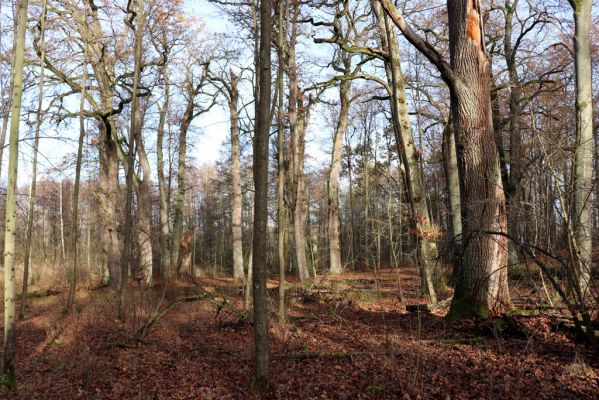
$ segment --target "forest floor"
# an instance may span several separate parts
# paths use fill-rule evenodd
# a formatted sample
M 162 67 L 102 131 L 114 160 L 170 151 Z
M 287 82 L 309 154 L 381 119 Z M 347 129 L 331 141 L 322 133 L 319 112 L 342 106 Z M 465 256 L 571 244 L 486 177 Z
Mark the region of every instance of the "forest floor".
M 287 325 L 276 324 L 277 281 L 269 281 L 271 300 L 271 361 L 272 391 L 264 396 L 251 392 L 253 356 L 252 326 L 241 318 L 242 290 L 229 279 L 198 278 L 194 281 L 178 281 L 166 287 L 160 284 L 150 290 L 131 289 L 128 301 L 126 323 L 115 320 L 116 299 L 107 289 L 79 290 L 76 311 L 64 314 L 66 293 L 30 299 L 26 319 L 17 323 L 17 361 L 18 391 L 0 393 L 0 398 L 23 399 L 344 399 L 599 399 L 599 365 L 587 348 L 556 322 L 561 318 L 556 310 L 517 313 L 506 319 L 479 322 L 469 321 L 448 325 L 443 318 L 446 308 L 430 312 L 408 312 L 405 305 L 425 302 L 418 296 L 419 280 L 414 269 L 404 269 L 400 275 L 390 270 L 349 274 L 332 278 L 322 278 L 314 285 L 292 285 L 287 297 Z M 159 304 L 161 309 L 183 295 L 192 301 L 197 296 L 206 299 L 177 305 L 159 319 L 142 341 L 137 334 Z M 524 309 L 543 302 L 541 295 L 518 283 L 512 286 L 515 304 Z

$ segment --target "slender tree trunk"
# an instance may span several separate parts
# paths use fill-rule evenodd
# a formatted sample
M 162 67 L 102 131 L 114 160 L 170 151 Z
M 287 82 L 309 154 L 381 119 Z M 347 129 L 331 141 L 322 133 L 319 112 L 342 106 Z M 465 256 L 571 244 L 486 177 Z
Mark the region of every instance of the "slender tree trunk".
M 300 115 L 296 122 L 295 130 L 292 129 L 292 144 L 294 179 L 293 233 L 295 248 L 295 256 L 297 263 L 300 281 L 302 282 L 310 278 L 307 262 L 306 251 L 305 225 L 307 210 L 306 188 L 304 170 L 305 148 L 305 136 L 310 116 L 310 111 L 312 104 L 311 98 L 305 106 L 300 96 L 298 99 L 298 110 Z
M 177 190 L 175 200 L 175 214 L 172 234 L 171 255 L 171 266 L 172 272 L 168 275 L 177 275 L 177 265 L 179 257 L 179 249 L 181 242 L 181 236 L 183 232 L 184 208 L 185 203 L 186 181 L 186 167 L 187 133 L 189 125 L 187 119 L 184 119 L 179 132 L 179 149 L 178 156 L 177 179 Z
M 3 380 L 9 387 L 16 387 L 15 362 L 16 350 L 15 277 L 15 242 L 17 210 L 16 205 L 19 130 L 21 111 L 21 103 L 23 88 L 23 75 L 25 40 L 28 17 L 28 0 L 20 0 L 18 4 L 18 20 L 15 53 L 15 60 L 13 72 L 13 99 L 11 107 L 11 117 L 9 145 L 8 185 L 5 212 L 4 271 L 4 332 L 3 355 Z
M 60 243 L 61 257 L 61 261 L 66 261 L 66 248 L 65 244 L 64 221 L 64 210 L 63 187 L 63 183 L 62 179 L 59 183 L 59 202 L 60 224 Z
M 151 178 L 150 165 L 144 145 L 141 136 L 141 131 L 138 130 L 139 135 L 135 142 L 139 156 L 141 168 L 143 173 L 143 178 L 139 181 L 138 196 L 138 236 L 140 264 L 140 269 L 136 278 L 141 281 L 146 287 L 151 284 L 153 276 L 153 255 L 151 231 Z M 137 117 L 140 123 L 142 123 L 141 118 Z
M 166 120 L 169 108 L 170 88 L 170 82 L 165 65 L 162 69 L 162 77 L 164 80 L 164 103 L 161 107 L 159 113 L 159 120 L 157 134 L 157 168 L 159 192 L 160 210 L 160 253 L 161 257 L 160 268 L 161 274 L 169 279 L 173 277 L 168 273 L 171 272 L 170 263 L 169 243 L 170 229 L 169 224 L 168 189 L 165 181 L 164 166 L 164 156 L 163 151 Z
M 356 219 L 353 186 L 354 188 L 352 169 L 352 151 L 351 144 L 348 139 L 346 144 L 347 150 L 347 160 L 348 182 L 348 194 L 349 214 L 350 220 L 348 226 L 349 233 L 348 231 L 349 253 L 348 260 L 352 267 L 355 268 L 355 262 L 357 258 L 358 251 L 357 235 L 355 235 L 354 228 Z
M 242 193 L 240 169 L 240 156 L 239 123 L 238 102 L 239 98 L 238 85 L 239 78 L 231 69 L 230 74 L 230 96 L 229 101 L 231 145 L 231 152 L 232 200 L 232 236 L 233 258 L 233 275 L 235 280 L 242 281 L 244 277 L 242 227 Z
M 592 204 L 591 197 L 593 184 L 592 180 L 593 170 L 593 108 L 591 54 L 591 40 L 590 35 L 592 0 L 570 0 L 573 9 L 575 22 L 575 34 L 574 39 L 576 79 L 576 125 L 577 129 L 575 163 L 573 218 L 578 267 L 578 284 L 583 299 L 588 296 L 592 262 L 592 221 L 591 216 Z
M 330 171 L 328 178 L 328 220 L 329 252 L 330 272 L 333 274 L 339 274 L 343 272 L 343 267 L 341 259 L 341 252 L 339 226 L 339 177 L 342 153 L 345 140 L 345 134 L 347 129 L 350 104 L 351 80 L 343 80 L 340 84 L 340 109 L 338 122 L 335 131 L 333 141 L 333 146 Z
M 0 133 L 0 179 L 2 176 L 2 164 L 6 139 L 6 135 L 8 128 L 13 98 L 14 78 L 14 74 L 11 72 L 9 79 L 7 98 L 4 97 L 5 89 L 2 90 L 2 119 L 3 117 L 2 127 Z M 15 19 L 13 23 L 13 34 L 14 36 L 12 45 L 10 63 L 11 71 L 14 70 L 14 66 L 16 50 L 17 24 L 17 19 Z M 14 6 L 14 3 L 10 3 Z
M 74 304 L 75 300 L 76 287 L 77 283 L 78 265 L 79 260 L 78 255 L 79 221 L 79 203 L 80 181 L 83 153 L 83 149 L 85 134 L 85 118 L 84 114 L 85 108 L 85 101 L 87 82 L 87 43 L 84 43 L 84 54 L 82 88 L 80 97 L 79 124 L 79 137 L 76 163 L 75 180 L 73 192 L 72 206 L 71 237 L 71 256 L 72 270 L 70 278 L 70 286 L 67 304 L 67 310 L 70 310 Z
M 524 164 L 524 158 L 522 150 L 522 138 L 520 129 L 522 93 L 516 62 L 516 51 L 512 45 L 513 19 L 518 6 L 519 0 L 515 0 L 510 4 L 510 0 L 506 0 L 505 17 L 504 55 L 508 72 L 508 76 L 510 87 L 509 114 L 510 128 L 510 149 L 509 153 L 510 165 L 508 178 L 506 182 L 503 172 L 505 193 L 507 206 L 508 234 L 517 241 L 520 241 L 520 235 L 518 231 L 518 226 L 521 221 L 520 203 L 521 193 L 520 183 L 522 179 Z M 508 265 L 518 265 L 518 256 L 514 243 L 510 239 L 508 251 Z
M 41 57 L 40 60 L 40 72 L 39 95 L 37 109 L 35 135 L 33 150 L 32 173 L 28 205 L 26 238 L 23 277 L 19 318 L 22 321 L 25 317 L 25 310 L 27 302 L 30 263 L 31 261 L 31 251 L 34 220 L 34 212 L 36 195 L 38 150 L 40 138 L 40 130 L 42 119 L 45 76 L 44 60 L 45 54 L 45 33 L 46 11 L 46 0 L 42 0 L 42 11 L 40 25 Z M 3 140 L 0 140 L 0 146 L 3 146 Z M 2 163 L 0 155 L 0 165 Z
M 141 74 L 141 68 L 143 21 L 143 0 L 138 0 L 133 6 L 135 10 L 127 10 L 131 17 L 130 24 L 137 23 L 134 27 L 135 34 L 134 65 L 134 70 L 131 109 L 131 122 L 129 131 L 128 146 L 128 152 L 126 160 L 126 193 L 125 214 L 124 237 L 123 253 L 121 254 L 119 298 L 118 317 L 122 322 L 125 318 L 125 308 L 124 299 L 131 260 L 133 221 L 133 195 L 135 159 L 135 152 L 137 139 L 141 137 L 141 114 L 139 96 L 139 90 Z
M 450 117 L 445 128 L 443 135 L 443 162 L 448 193 L 448 198 L 450 218 L 451 236 L 451 242 L 453 262 L 452 284 L 455 285 L 460 274 L 460 265 L 462 246 L 462 223 L 461 208 L 460 189 L 457 158 L 455 139 L 455 133 L 453 127 L 453 122 Z
M 186 160 L 187 134 L 187 125 L 184 121 L 180 129 L 179 136 L 179 146 L 177 172 L 177 189 L 175 199 L 175 212 L 172 235 L 171 246 L 171 268 L 172 272 L 168 274 L 174 276 L 178 274 L 177 269 L 177 265 L 179 257 L 179 248 L 181 244 L 181 236 L 183 232 L 183 226 L 186 185 L 185 181 L 186 173 Z
M 287 232 L 286 222 L 285 191 L 285 149 L 284 120 L 285 116 L 284 109 L 284 46 L 286 45 L 285 36 L 286 27 L 284 24 L 284 16 L 287 5 L 285 1 L 279 1 L 278 18 L 279 33 L 278 40 L 278 64 L 277 77 L 278 97 L 277 126 L 277 225 L 278 227 L 277 242 L 279 273 L 279 292 L 278 310 L 279 322 L 281 325 L 285 323 L 285 268 L 286 264 L 285 251 L 285 239 Z
M 378 20 L 377 24 L 383 48 L 389 55 L 389 60 L 386 64 L 387 77 L 392 87 L 392 108 L 394 127 L 398 148 L 405 170 L 405 178 L 416 243 L 418 247 L 418 254 L 421 265 L 421 274 L 423 282 L 423 286 L 427 291 L 433 304 L 437 303 L 436 288 L 443 289 L 445 285 L 440 266 L 436 243 L 436 232 L 431 219 L 426 201 L 426 191 L 423 184 L 421 165 L 419 161 L 421 156 L 415 148 L 415 141 L 411 128 L 403 74 L 401 70 L 401 62 L 397 37 L 391 21 L 383 13 L 377 0 L 372 2 Z
M 262 0 L 260 6 L 260 47 L 258 68 L 259 76 L 258 114 L 255 126 L 254 149 L 254 181 L 255 191 L 254 214 L 253 253 L 253 290 L 255 353 L 255 370 L 254 389 L 258 391 L 267 391 L 269 383 L 269 332 L 267 292 L 266 283 L 268 273 L 267 260 L 268 186 L 269 133 L 271 122 L 270 110 L 271 104 L 271 57 L 270 48 L 272 40 L 272 5 L 271 0 Z

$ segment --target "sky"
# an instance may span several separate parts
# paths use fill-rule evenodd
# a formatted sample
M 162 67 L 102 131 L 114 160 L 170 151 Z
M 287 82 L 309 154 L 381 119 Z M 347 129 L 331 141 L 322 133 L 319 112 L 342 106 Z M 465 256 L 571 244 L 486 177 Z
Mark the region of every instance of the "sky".
M 74 158 L 77 150 L 78 122 L 73 120 L 68 124 L 62 124 L 59 128 L 52 124 L 43 124 L 39 148 L 38 163 L 38 175 L 44 175 L 54 178 L 74 178 L 74 171 L 59 167 L 66 156 Z M 197 118 L 194 122 L 195 132 L 199 132 L 189 155 L 196 164 L 213 163 L 221 157 L 221 150 L 228 137 L 229 127 L 228 112 L 220 106 L 216 106 L 209 112 Z M 18 185 L 28 185 L 31 180 L 34 127 L 32 123 L 35 119 L 33 112 L 29 118 L 30 123 L 21 123 Z M 226 31 L 230 26 L 214 6 L 207 1 L 199 0 L 189 0 L 186 4 L 187 8 L 201 19 L 207 25 L 207 31 L 215 33 Z M 8 133 L 3 160 L 1 181 L 4 188 L 6 183 L 6 172 L 8 161 Z M 31 89 L 29 95 L 37 96 L 36 87 Z M 23 105 L 28 102 L 24 100 Z M 93 120 L 88 122 L 93 124 Z

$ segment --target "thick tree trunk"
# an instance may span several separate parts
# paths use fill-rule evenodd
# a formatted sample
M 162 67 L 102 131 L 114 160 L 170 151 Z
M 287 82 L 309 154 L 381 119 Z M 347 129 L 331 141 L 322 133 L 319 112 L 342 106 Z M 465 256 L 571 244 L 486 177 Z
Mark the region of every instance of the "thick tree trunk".
M 343 266 L 341 258 L 341 252 L 339 226 L 339 176 L 341 165 L 341 160 L 347 127 L 350 104 L 351 80 L 342 80 L 340 84 L 340 109 L 338 122 L 334 133 L 330 172 L 328 178 L 328 222 L 329 252 L 330 272 L 333 274 L 339 274 L 343 272 Z
M 372 1 L 373 8 L 377 17 L 377 24 L 383 49 L 389 54 L 389 60 L 386 64 L 387 78 L 392 88 L 391 106 L 397 145 L 405 170 L 405 177 L 415 239 L 417 245 L 423 286 L 427 291 L 433 304 L 437 303 L 436 288 L 443 289 L 445 284 L 440 266 L 436 242 L 436 231 L 429 214 L 423 182 L 421 165 L 419 161 L 420 155 L 416 149 L 414 137 L 411 128 L 403 74 L 401 70 L 401 61 L 396 33 L 389 18 L 383 14 L 378 1 Z
M 485 50 L 481 11 L 479 0 L 448 0 L 451 67 L 456 76 L 452 92 L 452 116 L 457 134 L 456 139 L 461 182 L 463 226 L 463 254 L 460 271 L 448 318 L 454 320 L 473 316 L 486 317 L 499 314 L 509 309 L 510 301 L 507 278 L 507 240 L 503 235 L 506 231 L 506 209 L 499 160 L 493 129 L 490 95 L 490 63 Z
M 114 91 L 110 74 L 114 72 L 114 65 L 104 55 L 104 47 L 100 40 L 105 37 L 103 32 L 98 9 L 87 0 L 83 0 L 90 17 L 90 23 L 86 25 L 81 25 L 80 34 L 89 47 L 89 60 L 93 69 L 93 73 L 98 82 L 101 110 L 96 116 L 99 131 L 97 143 L 100 164 L 99 185 L 97 197 L 100 209 L 101 240 L 106 269 L 102 280 L 107 282 L 112 290 L 117 290 L 120 286 L 120 261 L 121 255 L 117 229 L 117 207 L 120 190 L 118 178 L 118 153 L 115 139 L 116 133 L 112 118 L 104 113 L 108 110 L 112 110 L 114 95 Z
M 232 236 L 233 258 L 233 278 L 241 282 L 244 278 L 243 253 L 242 228 L 242 193 L 240 169 L 240 151 L 239 128 L 239 121 L 238 102 L 239 98 L 238 85 L 239 78 L 231 69 L 230 74 L 230 96 L 229 100 L 231 152 L 232 200 Z
M 260 89 L 256 100 L 258 104 L 255 127 L 253 161 L 255 194 L 254 207 L 253 258 L 253 292 L 255 359 L 255 368 L 254 389 L 261 392 L 267 390 L 269 383 L 269 350 L 268 307 L 266 282 L 268 274 L 267 258 L 268 212 L 268 174 L 269 134 L 271 122 L 270 108 L 271 104 L 271 57 L 270 48 L 272 40 L 272 7 L 271 0 L 262 0 L 260 7 L 260 43 L 259 62 L 257 66 Z
M 13 99 L 11 107 L 11 113 L 9 147 L 8 184 L 5 211 L 4 270 L 4 332 L 3 355 L 3 382 L 10 387 L 16 387 L 15 363 L 16 351 L 15 279 L 15 245 L 17 209 L 16 204 L 18 156 L 19 129 L 21 113 L 21 103 L 23 88 L 23 75 L 25 40 L 28 17 L 28 0 L 20 0 L 18 4 L 18 20 L 15 53 L 15 61 L 13 71 Z
M 450 88 L 452 117 L 454 122 L 462 203 L 463 235 L 463 248 L 460 272 L 448 318 L 452 320 L 478 316 L 483 317 L 500 314 L 511 307 L 507 277 L 507 252 L 505 199 L 502 182 L 497 148 L 494 135 L 490 95 L 490 63 L 485 50 L 480 0 L 448 0 L 447 5 L 448 12 L 451 65 L 447 64 L 438 51 L 416 34 L 389 0 L 379 0 L 385 10 L 409 41 L 435 65 Z
M 576 142 L 573 217 L 578 267 L 578 281 L 580 292 L 584 299 L 588 294 L 592 263 L 592 221 L 591 217 L 592 203 L 591 199 L 593 167 L 593 108 L 591 54 L 591 43 L 590 32 L 592 0 L 572 0 L 571 3 L 574 9 L 575 29 L 574 43 L 575 49 L 576 89 L 576 125 L 577 131 Z

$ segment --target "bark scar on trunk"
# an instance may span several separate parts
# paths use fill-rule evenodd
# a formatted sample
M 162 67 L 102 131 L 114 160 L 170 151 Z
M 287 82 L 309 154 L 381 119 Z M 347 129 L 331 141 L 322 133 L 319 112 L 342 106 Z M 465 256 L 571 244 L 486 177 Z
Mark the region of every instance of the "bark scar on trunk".
M 482 17 L 480 11 L 480 4 L 479 0 L 469 0 L 467 7 L 467 22 L 466 31 L 467 35 L 479 48 L 484 54 L 485 48 L 483 41 L 483 30 Z

